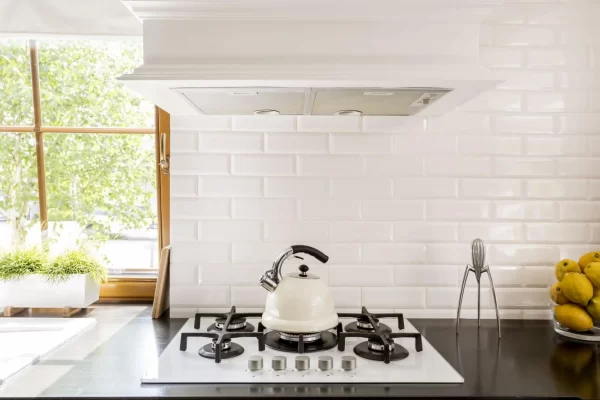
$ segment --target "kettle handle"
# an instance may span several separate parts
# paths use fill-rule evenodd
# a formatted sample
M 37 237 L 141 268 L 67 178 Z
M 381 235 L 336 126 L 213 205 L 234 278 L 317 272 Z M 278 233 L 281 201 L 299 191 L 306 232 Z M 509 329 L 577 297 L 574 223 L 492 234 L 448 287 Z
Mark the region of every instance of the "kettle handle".
M 325 254 L 319 250 L 310 246 L 304 245 L 292 245 L 291 248 L 293 253 L 291 254 L 304 253 L 308 254 L 312 256 L 316 259 L 323 263 L 327 263 L 329 259 L 329 257 Z

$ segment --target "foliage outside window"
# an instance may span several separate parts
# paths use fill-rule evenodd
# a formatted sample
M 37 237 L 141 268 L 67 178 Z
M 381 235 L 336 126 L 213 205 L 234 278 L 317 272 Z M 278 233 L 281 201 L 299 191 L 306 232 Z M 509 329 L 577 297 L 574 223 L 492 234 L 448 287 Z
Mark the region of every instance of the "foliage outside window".
M 109 258 L 113 269 L 150 268 L 157 265 L 156 194 L 156 175 L 154 157 L 153 106 L 125 88 L 116 78 L 141 64 L 141 42 L 136 40 L 46 40 L 34 43 L 0 40 L 0 159 L 0 249 L 22 248 L 46 238 L 67 244 L 82 238 L 101 240 L 100 252 Z M 36 164 L 36 132 L 42 135 L 43 143 L 43 166 Z M 32 80 L 30 51 L 31 44 L 38 61 L 39 81 Z M 40 221 L 40 199 L 47 199 L 47 221 Z M 41 166 L 44 170 L 45 192 L 39 193 L 38 170 Z M 35 105 L 31 95 L 36 84 L 40 87 L 40 105 Z M 35 121 L 35 110 L 38 106 L 41 110 L 41 121 Z

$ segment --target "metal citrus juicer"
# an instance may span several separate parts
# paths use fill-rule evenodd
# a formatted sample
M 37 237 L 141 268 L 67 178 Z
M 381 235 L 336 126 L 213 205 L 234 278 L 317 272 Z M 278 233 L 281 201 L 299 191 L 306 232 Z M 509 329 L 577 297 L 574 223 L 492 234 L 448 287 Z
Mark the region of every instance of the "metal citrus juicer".
M 495 290 L 489 265 L 485 265 L 485 247 L 484 242 L 478 238 L 472 242 L 472 264 L 467 264 L 464 273 L 457 312 L 456 327 L 456 333 L 459 334 L 460 315 L 463 297 L 469 272 L 473 272 L 475 275 L 477 283 L 477 293 L 478 297 L 477 306 L 477 311 L 478 329 L 480 326 L 480 322 L 481 284 L 480 280 L 483 273 L 487 273 L 489 280 L 493 296 L 495 306 L 498 332 L 498 338 L 501 338 L 500 320 Z

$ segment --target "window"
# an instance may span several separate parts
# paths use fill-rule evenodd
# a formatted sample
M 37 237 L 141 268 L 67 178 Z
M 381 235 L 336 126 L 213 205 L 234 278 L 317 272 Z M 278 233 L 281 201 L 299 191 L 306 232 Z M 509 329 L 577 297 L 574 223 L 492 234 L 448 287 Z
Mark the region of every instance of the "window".
M 1 40 L 0 45 L 0 168 L 0 250 L 47 240 L 58 248 L 74 246 L 82 240 L 93 242 L 106 261 L 112 276 L 154 274 L 159 262 L 156 152 L 155 107 L 127 89 L 116 78 L 141 64 L 142 49 L 141 40 L 49 40 L 35 41 Z

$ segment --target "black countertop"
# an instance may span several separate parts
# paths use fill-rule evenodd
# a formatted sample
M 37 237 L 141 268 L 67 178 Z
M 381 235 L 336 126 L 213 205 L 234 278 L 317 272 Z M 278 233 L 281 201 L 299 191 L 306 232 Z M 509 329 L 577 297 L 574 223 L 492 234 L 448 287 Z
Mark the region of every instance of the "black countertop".
M 418 319 L 410 320 L 423 335 L 465 378 L 465 384 L 360 384 L 356 385 L 336 384 L 276 385 L 220 384 L 216 385 L 192 384 L 140 384 L 140 378 L 152 360 L 163 350 L 184 323 L 186 319 L 169 319 L 151 320 L 149 311 L 138 316 L 45 390 L 41 395 L 51 397 L 82 397 L 86 398 L 107 397 L 132 398 L 181 397 L 222 398 L 245 397 L 327 397 L 331 398 L 366 397 L 445 398 L 529 397 L 552 398 L 557 397 L 600 398 L 600 359 L 598 347 L 564 341 L 555 335 L 550 321 L 502 320 L 502 340 L 497 339 L 495 320 L 483 321 L 479 330 L 474 320 L 461 321 L 461 334 L 456 338 L 454 320 Z

